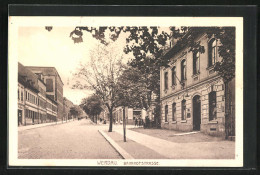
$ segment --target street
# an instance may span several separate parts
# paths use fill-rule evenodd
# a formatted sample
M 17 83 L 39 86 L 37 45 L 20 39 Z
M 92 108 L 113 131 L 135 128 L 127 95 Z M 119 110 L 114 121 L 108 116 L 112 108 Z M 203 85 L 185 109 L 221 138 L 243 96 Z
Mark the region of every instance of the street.
M 150 129 L 136 128 L 131 125 L 127 125 L 126 138 L 127 136 L 127 142 L 123 142 L 123 134 L 122 125 L 113 125 L 113 132 L 107 132 L 108 128 L 108 124 L 94 124 L 88 119 L 83 119 L 61 124 L 55 124 L 32 129 L 20 129 L 19 134 L 19 143 L 18 158 L 23 159 L 120 159 L 129 157 L 132 159 L 235 159 L 235 142 L 220 139 L 220 138 L 209 136 L 199 132 L 195 133 L 183 133 L 174 131 L 159 129 Z M 99 132 L 102 131 L 107 134 L 103 135 Z M 124 158 L 123 153 L 128 156 Z M 34 127 L 38 127 L 36 124 Z
M 43 127 L 21 131 L 19 131 L 18 138 L 18 158 L 21 159 L 123 159 L 108 142 L 99 134 L 98 130 L 101 127 L 108 127 L 107 125 L 98 127 L 94 125 L 88 120 L 84 119 L 79 121 L 74 121 L 62 124 Z

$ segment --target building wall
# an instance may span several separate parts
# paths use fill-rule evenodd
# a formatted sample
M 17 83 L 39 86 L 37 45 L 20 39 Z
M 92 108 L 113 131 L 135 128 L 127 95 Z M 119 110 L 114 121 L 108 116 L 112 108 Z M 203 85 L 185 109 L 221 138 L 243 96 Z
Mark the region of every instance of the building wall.
M 25 90 L 24 86 L 20 83 L 18 83 L 18 125 L 23 125 L 25 122 L 25 113 L 24 109 L 25 101 Z
M 23 66 L 21 63 L 18 63 L 18 117 L 18 124 L 26 125 L 42 123 L 49 122 L 53 122 L 57 120 L 58 112 L 60 110 L 60 116 L 63 116 L 63 84 L 55 68 L 28 67 Z M 46 92 L 46 79 L 50 78 L 53 80 L 52 84 L 53 90 L 50 92 Z M 22 119 L 19 119 L 19 115 L 22 115 Z M 51 100 L 47 95 L 51 95 Z
M 201 113 L 200 130 L 205 133 L 212 135 L 220 136 L 224 136 L 225 132 L 225 122 L 224 109 L 225 105 L 224 86 L 223 80 L 214 72 L 213 67 L 208 67 L 208 44 L 209 40 L 205 34 L 196 39 L 199 40 L 201 45 L 204 46 L 205 52 L 199 54 L 199 73 L 193 76 L 193 53 L 189 52 L 188 48 L 184 48 L 178 53 L 172 57 L 169 68 L 161 68 L 160 75 L 161 111 L 161 127 L 169 129 L 185 131 L 192 131 L 194 122 L 193 121 L 193 98 L 196 94 L 200 96 L 201 104 Z M 216 92 L 216 100 L 217 118 L 214 120 L 209 120 L 209 94 L 212 90 Z M 186 61 L 186 80 L 183 81 L 185 85 L 183 89 L 178 79 L 181 80 L 181 63 L 184 58 Z M 182 110 L 181 103 L 184 98 L 186 101 L 186 119 L 182 121 Z M 176 68 L 176 84 L 172 86 L 172 74 L 171 70 L 174 65 Z M 177 117 L 175 121 L 172 120 L 172 103 L 176 102 L 176 117 Z M 168 88 L 165 88 L 165 82 L 164 78 L 165 72 L 168 72 Z M 169 121 L 165 122 L 165 106 L 168 105 L 168 114 L 167 116 L 168 120 Z M 217 61 L 221 61 L 221 57 L 217 55 Z
M 58 111 L 58 116 L 57 114 L 58 120 L 63 120 L 61 119 L 65 117 L 63 116 L 64 112 L 63 103 L 63 83 L 57 71 L 54 67 L 30 67 L 32 66 L 28 67 L 33 73 L 42 74 L 42 75 L 43 78 L 47 88 L 46 87 L 47 92 L 46 93 L 58 103 L 58 107 L 57 105 Z M 48 90 L 50 86 L 46 80 L 48 79 L 52 79 L 52 83 L 53 91 L 49 91 L 48 93 Z

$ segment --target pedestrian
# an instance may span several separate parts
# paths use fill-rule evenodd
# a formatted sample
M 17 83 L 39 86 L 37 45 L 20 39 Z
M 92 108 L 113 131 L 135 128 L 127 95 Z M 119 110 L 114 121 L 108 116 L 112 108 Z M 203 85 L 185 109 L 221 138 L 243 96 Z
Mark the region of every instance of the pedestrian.
M 141 125 L 141 120 L 142 119 L 138 118 L 138 127 L 142 126 Z
M 147 115 L 145 118 L 145 124 L 144 128 L 148 128 L 148 119 L 149 119 Z
M 135 128 L 138 124 L 138 121 L 136 117 L 135 120 Z

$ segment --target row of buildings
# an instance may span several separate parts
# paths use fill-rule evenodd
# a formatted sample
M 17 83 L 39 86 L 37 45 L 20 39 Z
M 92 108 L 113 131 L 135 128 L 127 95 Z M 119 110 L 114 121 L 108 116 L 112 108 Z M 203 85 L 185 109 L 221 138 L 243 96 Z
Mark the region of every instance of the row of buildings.
M 54 67 L 40 67 L 24 66 L 20 63 L 18 63 L 18 125 L 26 125 L 35 124 L 68 120 L 70 117 L 69 110 L 74 104 L 63 96 L 63 83 L 57 71 Z

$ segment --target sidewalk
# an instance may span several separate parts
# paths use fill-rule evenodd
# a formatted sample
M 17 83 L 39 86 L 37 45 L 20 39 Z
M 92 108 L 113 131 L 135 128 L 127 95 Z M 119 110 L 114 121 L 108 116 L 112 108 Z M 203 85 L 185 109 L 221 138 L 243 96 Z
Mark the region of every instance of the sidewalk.
M 181 143 L 169 141 L 140 133 L 127 129 L 126 134 L 127 138 L 132 140 L 142 145 L 147 147 L 156 152 L 164 156 L 165 157 L 173 159 L 234 159 L 235 157 L 235 142 L 228 141 L 224 140 L 224 141 L 201 142 L 197 142 Z M 116 128 L 115 126 L 114 131 L 115 131 L 123 136 L 123 132 L 122 128 Z M 181 137 L 187 137 L 185 136 L 178 136 Z
M 60 124 L 65 123 L 63 124 L 70 122 L 74 120 L 68 120 L 67 122 L 65 121 L 61 122 L 63 121 L 56 122 L 58 123 L 54 122 L 48 123 L 37 124 L 24 126 L 20 126 L 18 127 L 18 131 L 22 131 L 36 128 L 48 126 L 53 125 Z

